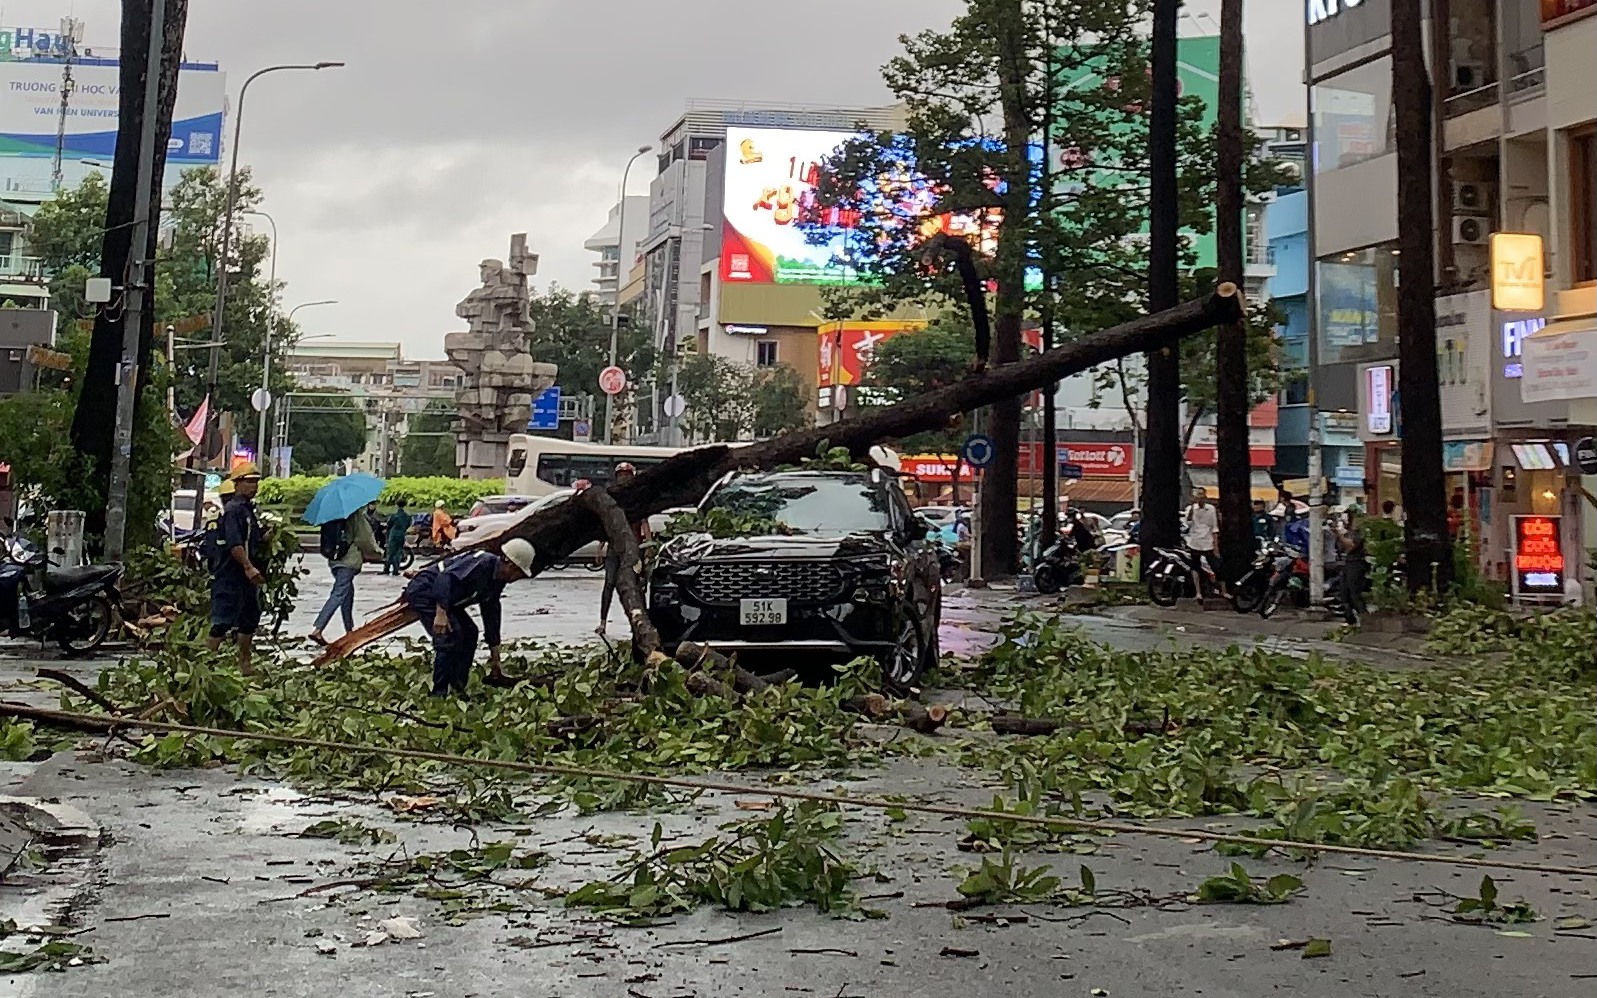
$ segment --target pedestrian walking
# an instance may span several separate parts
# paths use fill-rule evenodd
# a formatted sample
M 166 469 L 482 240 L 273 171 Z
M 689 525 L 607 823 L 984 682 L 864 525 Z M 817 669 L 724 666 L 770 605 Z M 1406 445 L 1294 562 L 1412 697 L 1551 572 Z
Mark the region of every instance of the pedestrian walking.
M 500 656 L 502 608 L 501 597 L 506 584 L 530 576 L 535 555 L 532 545 L 524 539 L 513 538 L 505 542 L 500 553 L 472 551 L 454 555 L 421 569 L 407 586 L 401 599 L 433 637 L 434 653 L 432 696 L 441 697 L 464 692 L 480 634 L 465 609 L 477 604 L 482 620 L 482 634 L 489 648 L 489 674 L 484 681 L 491 685 L 510 685 L 502 671 Z
M 600 620 L 595 632 L 601 636 L 605 634 L 609 610 L 614 596 L 621 567 L 621 553 L 612 545 L 604 542 L 601 546 L 604 563 L 604 580 L 601 596 Z M 613 484 L 623 485 L 632 481 L 637 473 L 631 462 L 620 462 L 614 468 Z M 648 520 L 644 519 L 629 524 L 640 546 L 649 539 L 650 531 Z
M 380 558 L 385 554 L 378 546 L 369 519 L 370 508 L 358 510 L 342 520 L 335 520 L 323 526 L 321 537 L 321 553 L 328 561 L 333 581 L 331 590 L 316 618 L 308 639 L 325 646 L 324 630 L 336 611 L 341 617 L 347 632 L 354 630 L 354 614 L 355 578 L 360 572 L 367 557 Z
M 218 649 L 230 635 L 237 643 L 239 668 L 244 675 L 253 675 L 252 653 L 254 636 L 261 620 L 260 588 L 265 582 L 262 574 L 264 537 L 254 503 L 261 475 L 254 464 L 246 463 L 234 469 L 225 484 L 232 487 L 214 531 L 207 539 L 207 557 L 211 573 L 210 592 L 210 629 L 207 644 L 213 650 Z
M 385 546 L 383 575 L 399 575 L 403 562 L 405 541 L 411 527 L 411 516 L 402 500 L 397 505 L 396 511 L 386 521 L 384 538 Z

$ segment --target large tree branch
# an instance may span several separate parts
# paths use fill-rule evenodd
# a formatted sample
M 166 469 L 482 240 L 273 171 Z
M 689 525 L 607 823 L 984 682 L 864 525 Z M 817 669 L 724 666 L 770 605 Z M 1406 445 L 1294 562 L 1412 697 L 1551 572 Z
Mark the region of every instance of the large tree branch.
M 619 554 L 615 587 L 622 606 L 627 615 L 633 637 L 632 645 L 634 657 L 643 662 L 660 653 L 660 637 L 648 615 L 641 582 L 643 567 L 642 552 L 626 516 L 605 487 L 587 489 L 582 495 L 583 502 L 600 520 L 607 535 L 608 542 Z
M 792 464 L 815 455 L 820 445 L 845 448 L 856 457 L 865 457 L 874 445 L 945 427 L 949 416 L 1027 394 L 1059 380 L 1128 355 L 1157 350 L 1182 338 L 1236 319 L 1241 313 L 1242 297 L 1234 284 L 1222 284 L 1214 295 L 1128 322 L 1016 363 L 1005 364 L 957 383 L 855 418 L 743 446 L 716 444 L 685 451 L 639 473 L 631 482 L 608 490 L 627 520 L 633 522 L 674 507 L 696 504 L 716 481 L 730 472 Z M 537 555 L 533 575 L 561 562 L 582 546 L 603 536 L 600 519 L 585 503 L 562 502 L 458 545 L 462 549 L 497 549 L 507 539 L 518 536 L 532 543 Z M 319 661 L 342 657 L 381 635 L 371 622 L 331 644 Z M 385 609 L 380 616 L 395 628 L 407 621 Z

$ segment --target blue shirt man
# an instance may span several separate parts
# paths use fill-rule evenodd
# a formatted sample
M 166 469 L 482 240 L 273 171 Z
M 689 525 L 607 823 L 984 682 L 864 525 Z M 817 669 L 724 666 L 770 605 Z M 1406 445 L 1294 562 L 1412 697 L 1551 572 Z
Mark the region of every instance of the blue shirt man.
M 490 653 L 489 684 L 504 685 L 507 681 L 501 669 L 499 648 L 501 641 L 502 593 L 507 583 L 530 576 L 535 554 L 530 543 L 517 537 L 506 541 L 500 553 L 472 551 L 446 558 L 419 571 L 403 592 L 403 601 L 431 633 L 435 650 L 432 695 L 440 697 L 464 692 L 478 642 L 478 630 L 465 609 L 476 604 L 480 609 L 483 630 Z

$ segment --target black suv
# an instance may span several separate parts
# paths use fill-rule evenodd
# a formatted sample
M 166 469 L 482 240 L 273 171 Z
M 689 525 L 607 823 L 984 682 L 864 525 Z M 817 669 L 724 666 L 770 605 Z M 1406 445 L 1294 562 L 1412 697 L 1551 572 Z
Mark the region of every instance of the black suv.
M 650 614 L 669 651 L 686 639 L 726 651 L 812 651 L 878 656 L 890 686 L 910 687 L 937 658 L 942 580 L 936 548 L 927 540 L 927 525 L 914 515 L 896 480 L 882 472 L 785 471 L 732 474 L 713 487 L 698 508 L 777 521 L 785 532 L 723 540 L 700 534 L 675 537 L 662 547 L 650 579 Z

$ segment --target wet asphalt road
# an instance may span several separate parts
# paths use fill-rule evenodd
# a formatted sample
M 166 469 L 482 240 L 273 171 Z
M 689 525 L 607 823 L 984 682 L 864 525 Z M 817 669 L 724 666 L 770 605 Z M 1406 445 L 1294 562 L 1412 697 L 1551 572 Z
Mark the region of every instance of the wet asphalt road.
M 889 916 L 881 921 L 845 922 L 805 909 L 736 917 L 704 910 L 648 929 L 621 929 L 587 921 L 552 902 L 511 918 L 490 916 L 446 926 L 433 904 L 403 894 L 343 902 L 297 892 L 341 877 L 363 849 L 296 835 L 326 817 L 353 817 L 392 829 L 412 852 L 511 838 L 559 857 L 537 875 L 544 886 L 568 886 L 610 875 L 628 848 L 595 847 L 583 833 L 647 836 L 655 821 L 686 843 L 739 813 L 730 797 L 708 797 L 674 814 L 547 815 L 519 828 L 460 828 L 404 823 L 369 805 L 307 799 L 280 785 L 222 770 L 159 772 L 118 760 L 100 761 L 86 742 L 39 762 L 0 763 L 0 793 L 76 806 L 103 828 L 83 846 L 0 884 L 0 920 L 68 922 L 105 962 L 53 974 L 0 975 L 0 997 L 103 998 L 228 995 L 365 998 L 528 996 L 659 998 L 855 998 L 1121 996 L 1469 998 L 1590 996 L 1593 941 L 1555 930 L 1555 919 L 1577 916 L 1597 923 L 1597 880 L 1528 873 L 1495 875 L 1504 896 L 1528 899 L 1545 918 L 1509 934 L 1449 923 L 1421 898 L 1438 889 L 1473 894 L 1480 873 L 1452 868 L 1333 858 L 1310 867 L 1280 858 L 1244 861 L 1252 874 L 1292 872 L 1305 878 L 1308 893 L 1293 903 L 1272 907 L 1164 905 L 1113 909 L 997 908 L 1026 918 L 978 923 L 938 908 L 977 858 L 953 848 L 964 823 L 917 815 L 893 824 L 876 812 L 849 812 L 849 850 L 880 875 L 862 887 Z M 1106 839 L 1093 855 L 1026 855 L 1074 884 L 1081 864 L 1094 871 L 1100 890 L 1128 888 L 1176 898 L 1232 862 L 1191 841 L 1122 836 Z M 506 595 L 506 636 L 591 641 L 601 580 L 598 573 L 565 571 L 513 586 Z M 1187 608 L 1149 621 L 1134 613 L 1080 618 L 1086 633 L 1126 649 L 1253 640 L 1240 619 Z M 927 757 L 813 784 L 984 806 L 995 792 L 982 774 Z M 1591 807 L 1531 807 L 1542 842 L 1510 847 L 1513 859 L 1589 865 L 1597 853 Z M 948 596 L 942 642 L 950 653 L 973 653 L 1017 600 L 1011 593 L 954 591 Z M 396 915 L 418 916 L 424 937 L 374 948 L 354 946 L 374 921 Z M 28 682 L 34 663 L 0 649 L 0 694 L 46 697 Z M 359 578 L 357 611 L 367 613 L 394 599 L 404 582 L 367 571 Z M 315 568 L 287 633 L 307 632 L 329 580 Z M 1263 636 L 1279 650 L 1295 653 L 1342 648 L 1309 630 L 1297 637 Z M 1332 939 L 1333 955 L 1313 961 L 1271 945 L 1312 937 Z M 698 942 L 779 928 L 757 939 L 706 945 Z M 758 775 L 741 774 L 735 781 L 759 798 Z M 91 681 L 96 663 L 70 663 L 69 670 Z

